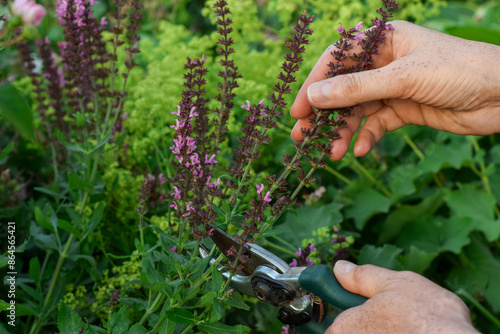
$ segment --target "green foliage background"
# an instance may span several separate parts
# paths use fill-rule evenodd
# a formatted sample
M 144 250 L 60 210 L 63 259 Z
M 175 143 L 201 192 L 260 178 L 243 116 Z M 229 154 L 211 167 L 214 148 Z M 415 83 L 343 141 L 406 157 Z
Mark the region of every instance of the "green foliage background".
M 366 158 L 355 158 L 350 152 L 342 162 L 328 162 L 329 168 L 316 174 L 317 187 L 324 186 L 327 192 L 316 201 L 299 200 L 296 210 L 284 216 L 276 226 L 287 251 L 275 250 L 278 254 L 291 261 L 290 253 L 312 241 L 318 243 L 327 237 L 326 226 L 339 225 L 353 243 L 350 249 L 351 260 L 361 264 L 370 263 L 393 269 L 415 271 L 458 293 L 471 307 L 474 325 L 485 334 L 499 332 L 500 303 L 500 134 L 484 137 L 458 136 L 413 125 L 387 135 Z M 129 96 L 124 109 L 128 117 L 123 123 L 128 135 L 122 145 L 105 156 L 99 180 L 103 190 L 92 206 L 86 209 L 87 218 L 102 210 L 103 218 L 90 237 L 81 247 L 80 254 L 88 257 L 74 258 L 64 269 L 56 297 L 63 301 L 58 311 L 70 320 L 64 325 L 82 322 L 73 310 L 97 323 L 99 318 L 108 319 L 102 311 L 113 289 L 133 289 L 140 281 L 141 263 L 133 257 L 125 259 L 113 258 L 108 254 L 128 256 L 138 247 L 133 241 L 137 233 L 137 205 L 141 183 L 146 173 L 172 175 L 169 150 L 172 139 L 173 112 L 181 96 L 185 59 L 206 56 L 209 70 L 207 91 L 211 98 L 217 94 L 218 66 L 215 54 L 217 36 L 211 10 L 214 0 L 201 1 L 151 1 L 145 3 L 147 11 L 138 60 L 139 66 L 132 71 L 127 89 Z M 338 22 L 349 28 L 360 21 L 369 22 L 380 5 L 378 0 L 355 1 L 347 0 L 283 0 L 251 1 L 229 0 L 234 22 L 235 60 L 241 74 L 234 113 L 229 122 L 229 135 L 222 148 L 221 167 L 228 166 L 230 149 L 236 141 L 243 116 L 240 106 L 247 100 L 256 103 L 270 94 L 285 52 L 284 44 L 298 14 L 305 9 L 315 15 L 314 32 L 294 88 L 295 93 L 325 48 L 336 41 Z M 0 126 L 0 148 L 4 149 L 13 140 L 16 146 L 8 158 L 0 154 L 0 171 L 9 170 L 12 179 L 1 179 L 2 196 L 13 197 L 20 191 L 12 185 L 26 183 L 27 196 L 17 203 L 0 208 L 1 221 L 14 220 L 17 224 L 19 241 L 30 238 L 24 253 L 18 255 L 20 277 L 18 317 L 34 315 L 38 299 L 44 299 L 38 288 L 50 279 L 50 269 L 44 277 L 37 278 L 36 273 L 43 259 L 41 254 L 53 250 L 49 224 L 44 226 L 40 217 L 59 210 L 58 188 L 50 184 L 49 156 L 40 143 L 16 136 L 14 130 L 3 122 Z M 496 2 L 447 2 L 439 0 L 403 0 L 397 17 L 457 36 L 500 45 L 500 4 Z M 286 114 L 277 130 L 273 131 L 271 144 L 263 149 L 262 158 L 254 168 L 261 178 L 281 169 L 281 155 L 293 149 L 289 133 L 295 121 Z M 267 305 L 253 304 L 250 310 L 226 310 L 225 323 L 252 326 L 253 332 L 278 332 L 281 325 L 274 317 L 276 310 Z M 11 74 L 17 77 L 13 84 L 33 103 L 31 83 L 16 72 L 16 64 L 10 51 L 0 54 L 3 79 Z M 150 209 L 147 218 L 151 224 L 164 228 L 168 223 L 167 202 Z M 60 31 L 48 18 L 40 31 L 55 43 L 61 38 Z M 119 311 L 113 315 L 112 324 L 134 322 L 134 311 Z M 40 117 L 33 112 L 35 132 L 42 127 Z M 270 238 L 262 243 L 271 249 L 276 248 L 276 240 Z M 104 2 L 97 7 L 102 15 L 108 10 L 108 4 Z M 43 213 L 36 218 L 36 207 L 42 208 Z M 6 231 L 2 225 L 0 232 L 3 241 Z M 2 321 L 0 332 L 8 332 Z M 134 305 L 131 309 L 140 310 L 144 306 Z M 10 114 L 0 109 L 7 120 Z

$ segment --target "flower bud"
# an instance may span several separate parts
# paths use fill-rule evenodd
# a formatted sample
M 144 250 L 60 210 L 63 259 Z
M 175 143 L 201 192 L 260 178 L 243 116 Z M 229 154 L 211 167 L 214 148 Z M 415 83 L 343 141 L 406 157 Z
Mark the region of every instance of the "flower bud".
M 32 0 L 14 0 L 12 7 L 12 12 L 13 14 L 21 17 L 24 24 L 29 25 L 37 26 L 40 24 L 47 13 L 45 9 L 42 5 L 36 3 Z

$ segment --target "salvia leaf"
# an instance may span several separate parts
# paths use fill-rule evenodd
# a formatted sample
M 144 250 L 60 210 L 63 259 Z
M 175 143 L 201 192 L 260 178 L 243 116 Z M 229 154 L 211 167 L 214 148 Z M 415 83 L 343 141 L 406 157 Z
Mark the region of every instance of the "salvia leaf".
M 215 322 L 213 323 L 203 323 L 198 325 L 199 328 L 207 333 L 212 334 L 245 334 L 250 333 L 250 328 L 241 325 L 231 326 L 220 323 Z
M 82 178 L 76 174 L 72 173 L 68 173 L 68 184 L 71 190 L 92 190 L 93 186 L 87 181 Z
M 3 82 L 0 86 L 0 114 L 3 114 L 3 117 L 11 123 L 22 136 L 28 139 L 34 138 L 34 131 L 31 107 L 29 105 L 27 101 L 13 85 L 7 82 Z
M 189 326 L 194 324 L 194 317 L 192 313 L 185 309 L 181 308 L 172 308 L 174 309 L 165 312 L 165 316 L 170 320 L 176 323 L 183 324 L 181 325 Z
M 59 305 L 59 314 L 57 319 L 57 323 L 60 333 L 75 334 L 79 333 L 81 328 L 84 324 L 80 317 L 76 312 L 61 301 Z
M 11 142 L 1 151 L 0 156 L 0 164 L 2 164 L 4 159 L 6 158 L 13 149 L 14 147 L 14 142 Z

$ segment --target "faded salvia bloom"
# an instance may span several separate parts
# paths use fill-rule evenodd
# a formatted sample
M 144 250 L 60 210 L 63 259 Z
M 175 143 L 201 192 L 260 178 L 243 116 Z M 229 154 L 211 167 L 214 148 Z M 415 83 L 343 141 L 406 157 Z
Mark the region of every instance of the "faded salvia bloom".
M 299 252 L 294 253 L 297 255 L 298 259 L 293 259 L 291 263 L 289 264 L 291 267 L 304 266 L 310 266 L 314 264 L 313 261 L 308 258 L 311 253 L 317 250 L 312 243 L 309 243 L 303 251 L 300 247 L 298 251 Z
M 47 13 L 45 9 L 42 5 L 36 3 L 32 0 L 15 0 L 12 5 L 12 12 L 13 14 L 21 17 L 24 24 L 29 25 L 37 26 L 40 24 Z

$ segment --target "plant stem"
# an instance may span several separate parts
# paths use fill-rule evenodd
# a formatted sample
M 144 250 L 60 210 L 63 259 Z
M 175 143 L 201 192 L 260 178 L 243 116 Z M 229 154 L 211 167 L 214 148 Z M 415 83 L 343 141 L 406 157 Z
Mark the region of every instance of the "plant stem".
M 68 250 L 73 240 L 74 236 L 75 235 L 71 234 L 70 235 L 67 241 L 64 249 L 60 255 L 53 274 L 50 284 L 49 289 L 43 302 L 42 307 L 41 316 L 36 319 L 30 331 L 30 334 L 38 333 L 40 324 L 44 315 L 43 313 L 49 302 L 56 284 L 62 265 L 64 261 L 68 255 Z
M 480 171 L 478 174 L 480 177 L 483 183 L 485 191 L 490 195 L 493 195 L 491 188 L 490 182 L 488 176 L 486 172 L 486 167 L 483 159 L 481 162 L 479 163 L 480 167 Z M 473 145 L 474 149 L 476 153 L 480 151 L 480 147 L 475 137 L 473 136 L 468 136 Z M 500 210 L 496 204 L 495 205 L 495 213 L 498 219 L 499 217 L 500 219 Z
M 493 314 L 484 307 L 472 296 L 464 289 L 463 288 L 459 288 L 459 289 L 455 291 L 456 294 L 464 299 L 475 307 L 488 319 L 497 327 L 500 328 L 500 320 L 496 318 Z
M 404 134 L 403 137 L 406 142 L 412 149 L 419 158 L 421 161 L 425 159 L 425 157 L 421 150 L 420 150 L 410 137 L 406 134 Z M 433 178 L 436 184 L 439 188 L 442 188 L 443 185 L 439 178 L 439 176 L 437 174 L 433 173 Z M 440 174 L 442 173 L 437 172 Z
M 391 199 L 392 195 L 389 190 L 388 190 L 377 180 L 365 169 L 363 165 L 361 165 L 357 159 L 353 159 L 353 168 L 358 171 L 366 177 L 380 190 L 388 197 Z
M 272 248 L 277 250 L 288 255 L 295 257 L 296 255 L 294 252 L 284 248 L 284 247 L 278 245 L 274 243 L 268 242 L 267 242 L 263 245 L 266 247 Z
M 166 296 L 160 293 L 156 296 L 156 297 L 151 306 L 152 307 L 147 308 L 145 313 L 139 322 L 140 325 L 143 325 L 150 315 L 155 312 L 158 308 L 160 306 L 163 304 L 166 298 Z
M 329 166 L 328 165 L 325 169 L 325 170 L 338 178 L 344 182 L 344 183 L 349 184 L 351 183 L 351 180 L 350 180 L 342 174 Z

